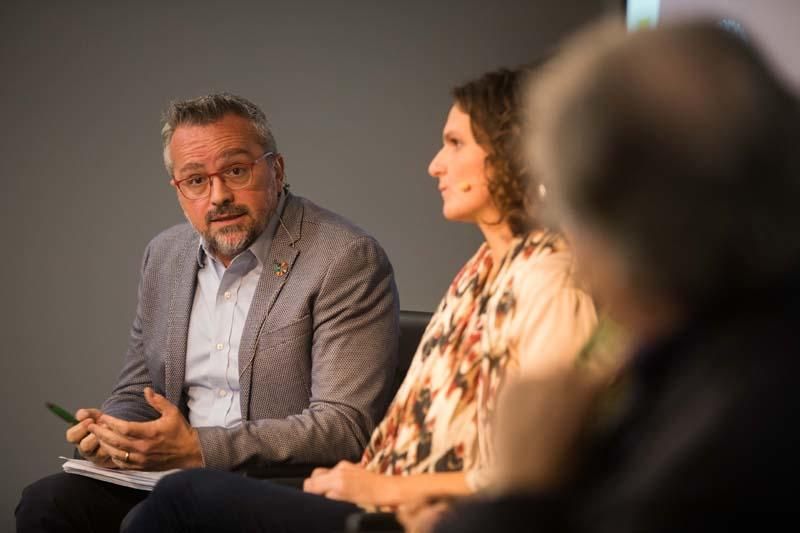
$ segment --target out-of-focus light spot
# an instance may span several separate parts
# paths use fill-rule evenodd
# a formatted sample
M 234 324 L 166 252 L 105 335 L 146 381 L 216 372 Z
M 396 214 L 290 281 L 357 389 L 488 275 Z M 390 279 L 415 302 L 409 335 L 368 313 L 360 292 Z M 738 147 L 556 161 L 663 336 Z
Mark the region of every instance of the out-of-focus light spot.
M 725 30 L 730 32 L 736 35 L 744 41 L 747 42 L 748 40 L 748 36 L 744 28 L 740 22 L 730 18 L 726 18 L 719 21 L 718 25 Z
M 651 19 L 649 18 L 642 18 L 637 21 L 635 25 L 637 30 L 638 29 L 644 29 L 652 27 L 654 25 Z

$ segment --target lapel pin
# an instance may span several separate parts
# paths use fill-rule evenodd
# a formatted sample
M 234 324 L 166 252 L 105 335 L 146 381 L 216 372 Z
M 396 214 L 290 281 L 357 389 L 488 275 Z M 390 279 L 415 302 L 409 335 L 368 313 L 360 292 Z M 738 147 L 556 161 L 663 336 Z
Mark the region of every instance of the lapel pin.
M 283 261 L 273 260 L 273 271 L 276 277 L 283 277 L 288 273 L 289 267 L 287 261 Z

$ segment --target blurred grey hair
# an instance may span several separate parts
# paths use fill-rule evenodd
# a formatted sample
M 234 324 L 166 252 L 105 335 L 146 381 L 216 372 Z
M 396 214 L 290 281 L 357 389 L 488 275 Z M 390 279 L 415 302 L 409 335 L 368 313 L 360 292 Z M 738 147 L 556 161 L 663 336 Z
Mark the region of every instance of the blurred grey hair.
M 533 88 L 532 157 L 560 219 L 571 221 L 600 235 L 627 268 L 633 288 L 693 311 L 775 285 L 800 268 L 800 152 L 795 144 L 800 137 L 800 105 L 791 90 L 784 85 L 757 50 L 712 22 L 702 21 L 627 34 L 621 23 L 607 22 L 569 40 L 559 57 L 546 67 Z
M 264 113 L 260 108 L 245 98 L 227 93 L 217 93 L 186 100 L 180 100 L 171 102 L 162 117 L 162 128 L 161 132 L 164 162 L 168 172 L 172 176 L 172 162 L 169 155 L 168 147 L 175 129 L 181 125 L 204 125 L 213 123 L 218 121 L 228 114 L 233 114 L 249 120 L 255 131 L 259 143 L 265 151 L 277 153 L 277 145 Z

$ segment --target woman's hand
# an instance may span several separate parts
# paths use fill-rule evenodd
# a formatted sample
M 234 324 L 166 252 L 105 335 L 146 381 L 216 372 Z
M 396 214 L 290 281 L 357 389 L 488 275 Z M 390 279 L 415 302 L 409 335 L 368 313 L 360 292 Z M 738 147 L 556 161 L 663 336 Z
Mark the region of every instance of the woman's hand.
M 310 477 L 304 481 L 304 491 L 325 496 L 332 499 L 345 501 L 358 504 L 380 506 L 397 506 L 401 501 L 399 491 L 402 480 L 394 476 L 383 475 L 370 472 L 358 465 L 346 461 L 342 461 L 332 468 L 318 468 L 313 471 Z

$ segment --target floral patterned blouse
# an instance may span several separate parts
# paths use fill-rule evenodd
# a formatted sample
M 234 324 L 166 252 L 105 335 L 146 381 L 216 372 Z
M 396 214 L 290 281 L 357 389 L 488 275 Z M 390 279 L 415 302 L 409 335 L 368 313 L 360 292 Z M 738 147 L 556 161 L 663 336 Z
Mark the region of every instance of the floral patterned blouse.
M 468 471 L 468 480 L 475 490 L 486 483 L 481 479 L 493 462 L 493 444 L 489 437 L 498 391 L 505 381 L 522 373 L 549 372 L 572 363 L 596 324 L 595 310 L 590 296 L 574 284 L 572 257 L 562 239 L 552 232 L 539 231 L 514 239 L 499 267 L 493 270 L 493 258 L 485 242 L 455 277 L 428 325 L 403 383 L 382 421 L 373 433 L 360 463 L 369 470 L 390 475 L 403 475 L 428 472 Z

